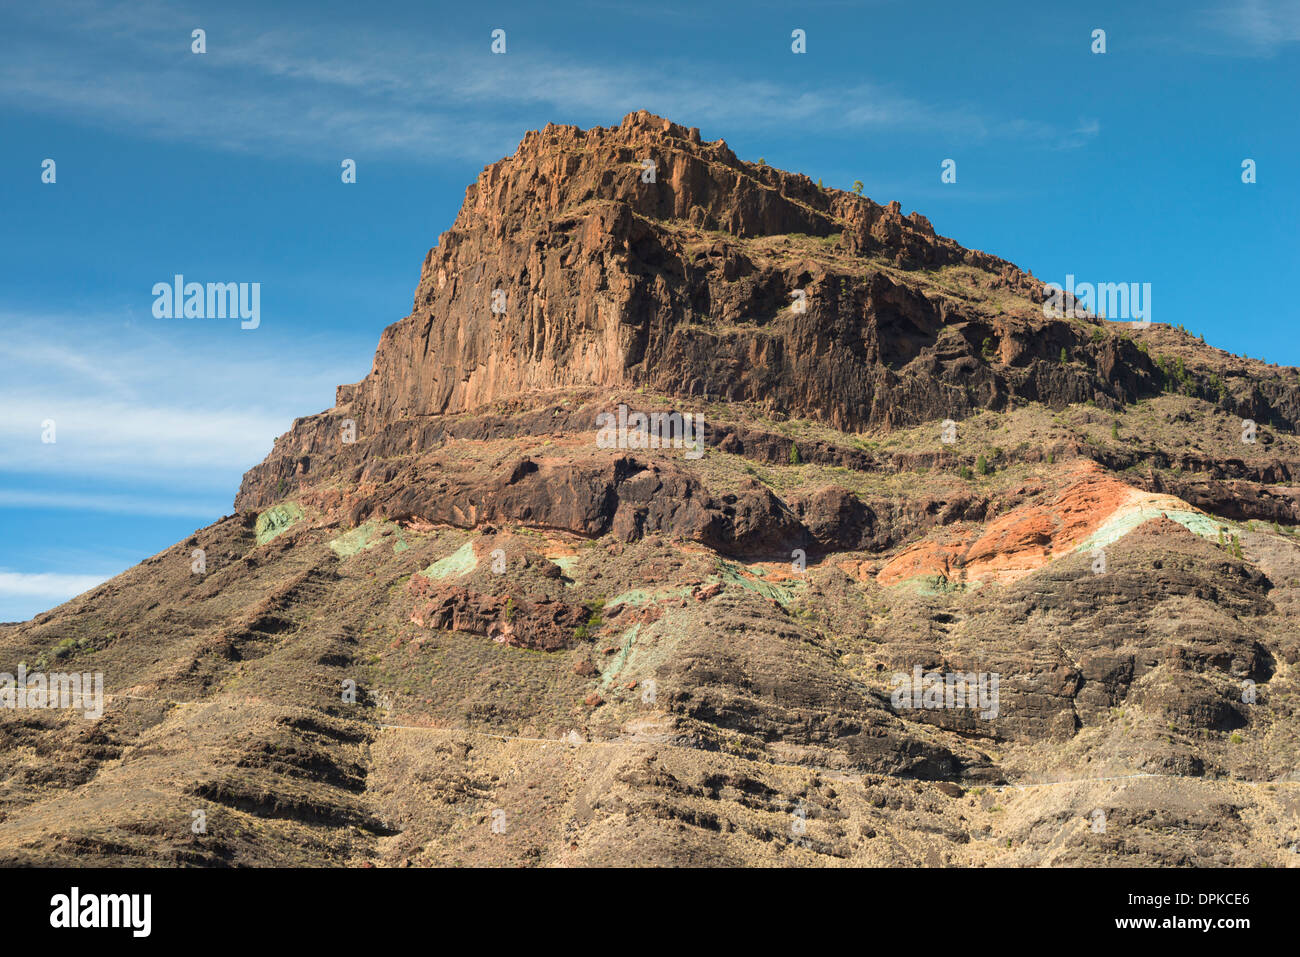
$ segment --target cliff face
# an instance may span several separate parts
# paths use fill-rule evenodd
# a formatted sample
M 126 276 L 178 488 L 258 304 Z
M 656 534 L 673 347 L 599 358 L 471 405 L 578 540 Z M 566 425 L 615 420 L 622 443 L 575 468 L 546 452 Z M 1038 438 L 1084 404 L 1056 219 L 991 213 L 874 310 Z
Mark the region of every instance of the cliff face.
M 551 127 L 526 135 L 514 156 L 489 166 L 468 190 L 461 213 L 425 260 L 411 316 L 384 331 L 370 376 L 338 397 L 365 430 L 407 416 L 468 411 L 522 391 L 586 385 L 645 388 L 680 396 L 722 395 L 849 429 L 965 416 L 973 408 L 1002 407 L 1013 395 L 1057 404 L 1088 399 L 1125 402 L 1152 389 L 1150 363 L 1131 346 L 1094 347 L 1075 325 L 1034 316 L 1041 285 L 1010 264 L 937 236 L 925 217 L 817 185 L 807 177 L 740 161 L 724 142 L 701 143 L 699 132 L 641 112 L 614 128 Z M 1010 315 L 927 286 L 923 280 L 945 268 L 969 270 L 985 288 L 1016 303 Z M 1080 356 L 1082 367 L 1062 372 L 1057 362 L 1062 347 Z M 998 355 L 1000 366 L 981 361 L 985 353 Z

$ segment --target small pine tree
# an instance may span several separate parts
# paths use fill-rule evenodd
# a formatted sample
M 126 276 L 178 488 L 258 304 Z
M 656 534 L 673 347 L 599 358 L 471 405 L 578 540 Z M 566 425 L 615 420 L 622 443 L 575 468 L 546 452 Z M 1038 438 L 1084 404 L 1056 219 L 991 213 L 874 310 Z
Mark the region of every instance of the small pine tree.
M 757 166 L 763 167 L 767 165 L 765 159 L 762 157 L 760 157 L 757 162 Z
M 793 444 L 792 443 L 789 454 L 789 463 L 792 465 L 799 465 L 802 461 L 797 445 Z
M 976 471 L 979 475 L 984 476 L 989 474 L 990 468 L 987 460 L 984 454 L 981 452 L 977 458 Z
M 861 181 L 855 180 L 852 186 L 853 193 L 860 196 L 863 193 L 864 185 Z
M 817 187 L 820 189 L 824 189 L 823 182 L 821 178 L 818 178 L 817 183 Z
M 1068 363 L 1068 359 L 1066 347 L 1062 346 L 1060 353 L 1060 358 L 1059 360 L 1061 365 L 1064 365 Z
M 1116 420 L 1112 422 L 1111 433 L 1111 438 L 1118 440 L 1119 436 L 1118 421 Z

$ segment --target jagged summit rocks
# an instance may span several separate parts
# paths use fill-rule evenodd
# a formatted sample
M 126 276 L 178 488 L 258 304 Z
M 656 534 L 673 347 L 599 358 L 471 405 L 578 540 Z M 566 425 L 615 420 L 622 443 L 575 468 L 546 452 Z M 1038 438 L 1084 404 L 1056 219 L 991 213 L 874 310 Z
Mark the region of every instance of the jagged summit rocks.
M 339 400 L 366 430 L 400 417 L 468 411 L 522 391 L 586 385 L 640 387 L 683 396 L 721 395 L 819 419 L 839 428 L 905 424 L 1003 406 L 1014 397 L 1061 403 L 1091 399 L 1121 403 L 1153 390 L 1150 364 L 1131 344 L 1090 342 L 1085 328 L 1036 316 L 1041 285 L 1012 265 L 937 235 L 925 217 L 835 189 L 821 189 L 808 177 L 742 161 L 721 141 L 704 143 L 698 132 L 641 111 L 614 128 L 549 127 L 526 136 L 513 156 L 489 166 L 469 188 L 458 218 L 425 259 L 411 316 L 385 331 L 367 379 L 339 391 Z M 986 289 L 1016 303 L 1004 312 L 954 296 L 926 281 L 942 270 L 964 270 Z M 1063 347 L 1079 358 L 1076 366 L 1062 370 L 1057 359 Z

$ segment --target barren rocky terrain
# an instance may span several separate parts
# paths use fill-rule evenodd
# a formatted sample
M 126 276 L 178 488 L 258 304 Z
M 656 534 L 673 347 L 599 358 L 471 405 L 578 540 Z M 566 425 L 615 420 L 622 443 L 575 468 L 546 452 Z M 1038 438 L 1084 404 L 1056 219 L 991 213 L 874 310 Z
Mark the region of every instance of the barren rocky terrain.
M 737 158 L 724 143 L 643 112 L 612 128 L 546 127 L 481 174 L 421 269 L 411 314 L 383 332 L 369 376 L 339 388 L 334 408 L 297 420 L 245 479 L 230 515 L 88 593 L 24 623 L 0 625 L 0 670 L 103 672 L 108 701 L 100 720 L 67 710 L 0 709 L 0 864 L 251 865 L 1300 866 L 1300 485 L 1300 371 L 1226 354 L 1175 325 L 1044 318 L 1042 281 L 1009 263 L 937 235 L 925 217 Z M 698 449 L 598 441 L 598 415 L 631 411 L 703 417 Z M 996 676 L 996 707 L 909 706 L 897 688 L 917 674 Z

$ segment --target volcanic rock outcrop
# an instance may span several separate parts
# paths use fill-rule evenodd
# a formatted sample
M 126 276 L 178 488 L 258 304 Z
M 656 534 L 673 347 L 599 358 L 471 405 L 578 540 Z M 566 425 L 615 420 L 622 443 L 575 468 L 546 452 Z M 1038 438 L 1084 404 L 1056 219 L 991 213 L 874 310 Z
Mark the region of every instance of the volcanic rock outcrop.
M 925 217 L 739 158 L 722 142 L 643 112 L 612 128 L 546 127 L 479 176 L 454 223 L 424 259 L 411 314 L 383 331 L 369 376 L 339 389 L 334 408 L 298 420 L 242 482 L 233 515 L 31 622 L 0 626 L 0 671 L 101 670 L 109 698 L 96 723 L 66 710 L 0 710 L 0 863 L 663 865 L 1295 865 L 1300 831 L 1300 540 L 1300 373 L 1217 351 L 1178 327 L 1044 317 L 1042 284 L 1011 264 L 937 235 Z M 620 408 L 651 423 L 702 422 L 698 444 L 645 427 L 605 443 L 598 422 Z

